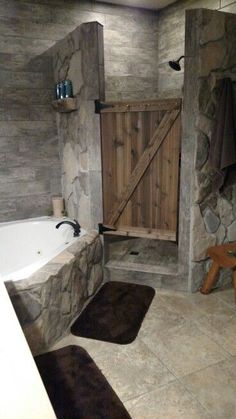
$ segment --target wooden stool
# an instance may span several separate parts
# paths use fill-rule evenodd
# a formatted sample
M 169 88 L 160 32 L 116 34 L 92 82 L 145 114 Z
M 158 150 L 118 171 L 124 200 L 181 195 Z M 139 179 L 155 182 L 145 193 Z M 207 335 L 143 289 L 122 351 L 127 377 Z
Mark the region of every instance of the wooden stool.
M 221 267 L 222 268 L 231 268 L 233 271 L 233 284 L 235 292 L 235 302 L 236 300 L 236 243 L 227 244 L 211 247 L 207 251 L 207 255 L 211 258 L 213 262 L 207 276 L 204 281 L 203 285 L 199 291 L 203 294 L 209 294 L 217 279 Z

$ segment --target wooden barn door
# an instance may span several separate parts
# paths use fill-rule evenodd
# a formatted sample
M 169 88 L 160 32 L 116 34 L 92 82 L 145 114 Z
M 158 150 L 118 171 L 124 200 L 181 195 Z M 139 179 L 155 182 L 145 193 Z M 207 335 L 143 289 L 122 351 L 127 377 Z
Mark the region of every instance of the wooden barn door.
M 103 197 L 104 225 L 116 230 L 107 234 L 127 235 L 138 237 L 144 237 L 175 241 L 177 234 L 178 202 L 179 168 L 181 128 L 181 99 L 170 99 L 145 102 L 135 102 L 100 104 L 102 147 Z

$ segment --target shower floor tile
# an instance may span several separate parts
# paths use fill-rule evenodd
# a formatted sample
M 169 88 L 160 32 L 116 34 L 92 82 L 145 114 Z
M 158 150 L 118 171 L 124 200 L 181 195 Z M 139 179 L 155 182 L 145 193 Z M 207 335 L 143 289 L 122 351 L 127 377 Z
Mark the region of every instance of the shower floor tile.
M 133 239 L 122 242 L 114 243 L 110 244 L 110 256 L 109 260 L 113 263 L 118 262 L 127 265 L 135 264 L 136 265 L 148 265 L 159 266 L 164 268 L 168 267 L 172 268 L 173 267 L 176 272 L 176 265 L 178 262 L 178 248 L 175 243 L 167 242 L 163 242 L 151 240 L 139 239 Z

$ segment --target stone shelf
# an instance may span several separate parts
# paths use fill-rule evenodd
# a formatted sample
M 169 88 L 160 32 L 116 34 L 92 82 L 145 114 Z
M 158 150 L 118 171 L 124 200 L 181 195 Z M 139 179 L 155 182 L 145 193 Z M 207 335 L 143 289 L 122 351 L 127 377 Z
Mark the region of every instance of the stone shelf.
M 75 98 L 66 98 L 64 99 L 54 100 L 52 103 L 53 108 L 58 112 L 62 113 L 66 113 L 74 111 L 78 109 L 77 99 Z

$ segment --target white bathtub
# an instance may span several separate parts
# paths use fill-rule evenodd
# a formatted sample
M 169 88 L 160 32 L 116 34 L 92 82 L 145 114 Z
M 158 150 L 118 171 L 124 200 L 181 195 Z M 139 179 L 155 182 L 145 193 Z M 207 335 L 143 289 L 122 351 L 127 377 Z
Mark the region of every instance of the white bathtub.
M 22 279 L 27 278 L 47 263 L 71 244 L 79 238 L 72 236 L 74 232 L 72 227 L 66 224 L 57 229 L 54 227 L 61 221 L 70 220 L 68 219 L 54 219 L 50 217 L 40 217 L 42 218 L 31 219 L 5 223 L 0 223 L 0 280 L 5 281 L 11 280 L 16 281 Z M 85 230 L 81 229 L 80 237 L 86 234 Z

